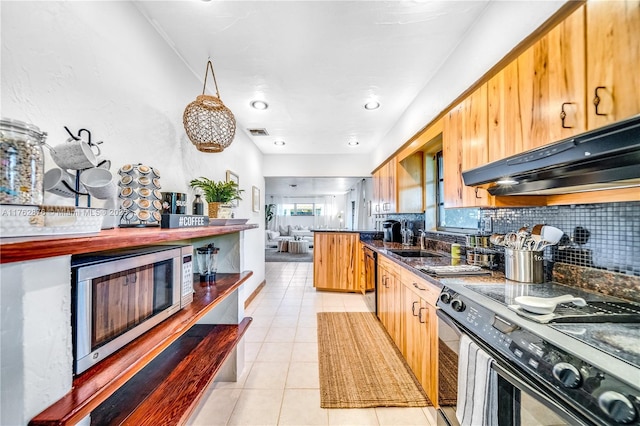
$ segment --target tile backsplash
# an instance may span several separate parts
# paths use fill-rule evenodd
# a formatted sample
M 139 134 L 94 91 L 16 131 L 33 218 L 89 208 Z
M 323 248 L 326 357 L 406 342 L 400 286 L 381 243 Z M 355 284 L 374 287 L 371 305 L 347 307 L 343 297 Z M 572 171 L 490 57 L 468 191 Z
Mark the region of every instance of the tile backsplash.
M 555 226 L 564 231 L 565 235 L 558 246 L 545 249 L 545 260 L 606 270 L 631 275 L 640 276 L 640 202 L 628 202 L 624 203 L 611 203 L 525 208 L 481 209 L 481 219 L 492 219 L 492 232 L 501 234 L 516 230 L 523 226 L 531 227 L 538 223 Z

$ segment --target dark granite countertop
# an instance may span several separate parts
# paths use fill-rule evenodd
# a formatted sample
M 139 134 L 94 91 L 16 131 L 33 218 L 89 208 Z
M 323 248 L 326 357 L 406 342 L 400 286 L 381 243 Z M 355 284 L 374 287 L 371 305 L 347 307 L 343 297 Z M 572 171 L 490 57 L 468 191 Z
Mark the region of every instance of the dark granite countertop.
M 382 231 L 372 230 L 360 230 L 340 229 L 311 229 L 311 231 L 316 232 L 327 232 L 354 233 L 377 233 Z
M 498 271 L 491 271 L 490 275 L 474 276 L 463 276 L 451 278 L 437 278 L 427 274 L 417 268 L 432 266 L 445 266 L 466 264 L 466 259 L 463 257 L 459 259 L 454 259 L 450 257 L 450 253 L 439 250 L 425 250 L 438 256 L 428 257 L 402 257 L 388 250 L 420 250 L 420 246 L 404 246 L 399 243 L 390 243 L 379 240 L 373 240 L 371 241 L 362 241 L 362 243 L 375 250 L 375 251 L 433 284 L 441 288 L 446 285 L 447 281 L 454 280 L 458 283 L 463 282 L 466 284 L 497 284 L 501 285 L 505 284 L 506 280 L 503 273 Z

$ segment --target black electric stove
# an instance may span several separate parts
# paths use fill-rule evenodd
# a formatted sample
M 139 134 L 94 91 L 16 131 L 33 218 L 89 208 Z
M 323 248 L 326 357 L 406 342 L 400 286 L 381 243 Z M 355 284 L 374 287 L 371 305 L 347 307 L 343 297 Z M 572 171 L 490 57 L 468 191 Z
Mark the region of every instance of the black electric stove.
M 613 425 L 640 424 L 640 304 L 555 283 L 525 284 L 504 280 L 481 284 L 475 284 L 467 279 L 441 279 L 444 285 L 437 306 L 472 335 L 547 388 L 570 406 L 577 407 L 596 424 Z M 571 304 L 559 304 L 553 314 L 543 315 L 528 313 L 515 304 L 515 298 L 519 296 L 556 297 L 567 294 L 584 298 L 588 305 L 581 308 Z

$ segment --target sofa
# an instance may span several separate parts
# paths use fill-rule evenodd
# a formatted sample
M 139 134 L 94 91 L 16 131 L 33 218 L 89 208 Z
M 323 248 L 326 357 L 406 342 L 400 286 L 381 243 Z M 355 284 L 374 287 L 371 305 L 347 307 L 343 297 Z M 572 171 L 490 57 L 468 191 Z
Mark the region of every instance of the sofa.
M 288 226 L 280 226 L 278 231 L 266 230 L 265 248 L 272 248 L 277 247 L 279 241 L 284 240 L 303 239 L 309 242 L 311 247 L 313 247 L 313 231 L 310 231 L 309 228 L 298 226 L 286 225 Z

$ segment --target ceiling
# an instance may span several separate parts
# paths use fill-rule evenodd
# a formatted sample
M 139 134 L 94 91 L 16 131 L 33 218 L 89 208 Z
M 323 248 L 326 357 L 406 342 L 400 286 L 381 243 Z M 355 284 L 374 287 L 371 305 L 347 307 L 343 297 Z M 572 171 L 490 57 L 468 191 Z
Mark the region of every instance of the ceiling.
M 265 177 L 265 190 L 267 197 L 271 195 L 277 196 L 294 197 L 305 197 L 329 195 L 340 195 L 347 192 L 363 179 L 359 177 L 337 177 L 339 178 L 323 177 Z M 269 202 L 269 198 L 265 201 Z
M 488 1 L 203 1 L 143 1 L 135 2 L 138 8 L 199 79 L 203 80 L 207 59 L 212 59 L 221 99 L 233 112 L 237 121 L 237 133 L 244 131 L 264 154 L 353 154 L 371 152 L 385 137 L 420 91 L 452 52 L 486 6 Z M 265 100 L 270 107 L 260 112 L 249 105 L 252 100 Z M 249 136 L 247 128 L 265 128 L 269 136 Z M 364 104 L 371 100 L 379 101 L 380 108 L 370 111 L 364 109 Z M 215 88 L 210 78 L 207 85 L 209 93 L 215 94 Z M 285 146 L 275 146 L 275 140 L 285 140 Z M 357 147 L 348 146 L 349 141 L 358 141 Z

